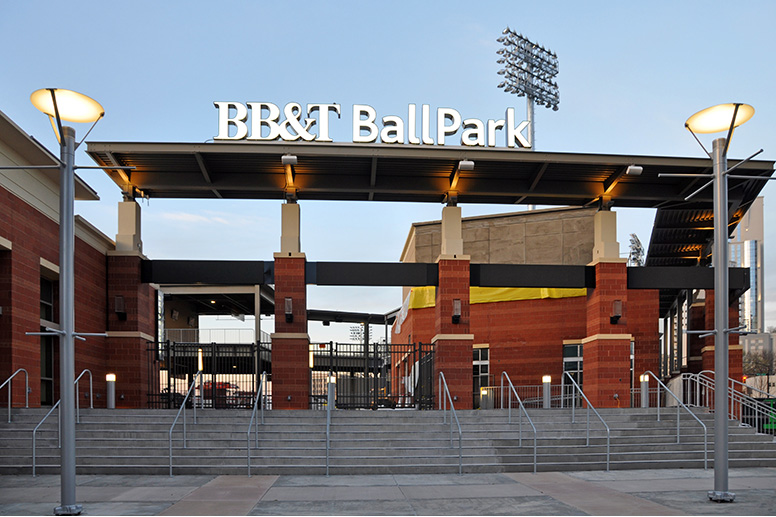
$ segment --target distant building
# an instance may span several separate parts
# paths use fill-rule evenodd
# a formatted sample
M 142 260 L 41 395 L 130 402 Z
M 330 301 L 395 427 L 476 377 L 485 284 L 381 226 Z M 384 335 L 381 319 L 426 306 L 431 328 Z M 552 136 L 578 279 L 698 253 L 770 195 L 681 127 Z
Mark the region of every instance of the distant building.
M 736 230 L 735 237 L 730 243 L 730 260 L 732 266 L 750 268 L 750 289 L 742 295 L 739 302 L 740 324 L 745 326 L 749 330 L 762 333 L 765 329 L 764 322 L 764 273 L 763 269 L 764 253 L 764 202 L 763 197 L 758 197 L 744 216 Z
M 769 333 L 759 333 L 755 334 L 742 335 L 739 339 L 742 346 L 744 354 L 751 353 L 772 353 L 774 350 L 774 342 L 776 339 L 776 335 Z

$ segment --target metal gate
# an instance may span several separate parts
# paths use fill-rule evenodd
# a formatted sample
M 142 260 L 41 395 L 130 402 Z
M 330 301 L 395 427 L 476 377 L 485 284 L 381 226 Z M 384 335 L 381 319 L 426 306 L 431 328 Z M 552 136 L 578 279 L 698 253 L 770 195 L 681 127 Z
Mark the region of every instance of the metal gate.
M 410 408 L 432 409 L 434 393 L 433 366 L 434 348 L 432 344 L 338 343 L 319 343 L 310 345 L 311 398 L 310 409 L 324 409 L 327 402 L 327 383 L 331 377 L 336 383 L 336 409 L 347 409 Z
M 148 408 L 179 408 L 197 372 L 201 368 L 203 372 L 202 381 L 195 388 L 193 395 L 197 401 L 201 401 L 205 407 L 224 408 L 250 408 L 256 393 L 258 380 L 257 372 L 271 371 L 270 349 L 268 345 L 252 343 L 244 344 L 167 342 L 155 343 L 148 349 L 148 353 L 153 355 L 153 360 L 149 361 L 148 390 Z

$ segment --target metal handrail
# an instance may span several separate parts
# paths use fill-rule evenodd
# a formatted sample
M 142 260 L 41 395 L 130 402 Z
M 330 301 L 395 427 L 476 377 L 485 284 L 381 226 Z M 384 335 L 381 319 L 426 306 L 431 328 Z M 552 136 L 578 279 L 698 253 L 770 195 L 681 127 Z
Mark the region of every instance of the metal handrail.
M 25 377 L 25 408 L 29 408 L 29 375 L 26 369 L 22 368 L 19 368 L 5 381 L 0 386 L 0 390 L 8 383 L 8 423 L 12 422 L 11 412 L 12 402 L 12 385 L 11 380 L 19 373 L 24 371 Z
M 760 431 L 759 424 L 760 418 L 765 422 L 772 422 L 776 417 L 776 412 L 774 408 L 736 389 L 734 385 L 739 385 L 743 388 L 750 389 L 767 396 L 770 397 L 768 393 L 735 380 L 729 377 L 728 388 L 728 393 L 730 398 L 729 411 L 729 417 L 732 419 L 738 419 L 741 425 L 749 425 L 744 423 L 744 418 L 743 409 L 746 407 L 754 412 L 755 424 L 758 432 Z M 691 374 L 683 375 L 684 379 L 691 378 L 696 382 L 696 400 L 701 401 L 700 392 L 701 387 L 710 392 L 715 392 L 714 380 L 703 374 L 715 372 L 706 370 L 696 374 Z M 736 407 L 738 414 L 736 416 Z
M 459 475 L 462 475 L 462 429 L 453 404 L 453 400 L 451 395 L 443 372 L 439 372 L 439 395 L 440 393 L 439 407 L 443 412 L 443 423 L 446 423 L 447 419 L 447 402 L 449 398 L 450 408 L 452 416 L 450 419 L 450 436 L 451 448 L 453 445 L 453 416 L 458 427 L 459 457 Z M 444 391 L 441 389 L 444 385 Z
M 743 392 L 743 389 L 752 390 L 764 395 L 768 398 L 773 397 L 770 393 L 748 385 L 732 378 L 728 378 L 728 390 L 732 400 L 739 402 L 739 420 L 742 420 L 742 408 L 743 402 L 749 402 L 749 405 L 761 404 L 752 397 L 750 397 Z M 705 374 L 709 373 L 714 374 L 714 370 L 703 370 L 697 374 L 699 379 L 703 377 L 705 381 L 709 384 L 712 391 L 714 390 L 714 380 Z M 730 419 L 735 418 L 735 404 L 730 404 Z M 741 391 L 735 389 L 736 384 L 741 387 Z M 751 402 L 747 401 L 746 398 L 751 399 Z
M 504 378 L 506 378 L 509 387 L 508 404 L 508 423 L 511 423 L 511 410 L 512 404 L 511 400 L 513 392 L 519 404 L 519 408 L 524 412 L 527 419 L 533 430 L 534 436 L 533 444 L 534 458 L 534 467 L 533 472 L 537 473 L 537 431 L 522 401 L 518 395 L 516 390 L 506 371 L 502 371 L 501 382 L 501 407 L 503 410 L 504 398 L 503 394 L 504 384 Z M 519 418 L 519 446 L 522 447 L 522 414 L 518 412 Z
M 195 375 L 190 387 L 172 424 L 169 431 L 169 473 L 171 477 L 173 476 L 172 461 L 172 436 L 174 428 L 182 411 L 183 413 L 183 448 L 186 448 L 186 423 L 185 412 L 186 404 L 197 382 L 197 377 L 202 384 L 202 370 L 199 370 Z M 197 424 L 196 409 L 196 401 L 193 402 L 194 424 Z M 202 406 L 204 409 L 204 397 L 201 395 Z
M 80 400 L 78 387 L 79 381 L 84 374 L 87 373 L 89 374 L 90 389 L 90 409 L 93 409 L 93 381 L 92 372 L 88 369 L 84 369 L 78 377 L 74 381 L 76 396 L 76 423 L 80 423 Z
M 586 446 L 590 446 L 590 410 L 592 410 L 599 419 L 606 429 L 607 437 L 606 470 L 610 471 L 610 428 L 598 412 L 593 406 L 578 384 L 570 374 L 569 372 L 564 372 L 564 376 L 567 376 L 571 382 L 573 387 L 579 392 L 587 404 L 587 417 Z M 576 405 L 573 400 L 571 403 L 572 411 L 572 423 L 575 423 L 575 409 Z
M 52 412 L 60 406 L 60 401 L 59 399 L 33 430 L 32 441 L 32 476 L 36 478 L 36 433 L 40 427 Z M 61 423 L 61 407 L 58 414 L 58 447 L 61 448 L 61 432 L 59 432 L 59 428 Z
M 61 409 L 60 405 L 61 399 L 59 399 L 33 430 L 32 443 L 32 474 L 34 478 L 36 474 L 36 433 L 41 426 L 54 410 L 59 407 L 58 420 L 58 447 L 61 448 Z M 90 376 L 90 399 L 93 399 L 93 395 L 91 379 L 91 373 L 88 369 L 84 369 L 79 375 L 74 382 L 76 394 L 76 403 L 78 408 L 78 387 L 77 389 L 78 381 L 83 375 L 88 372 Z M 80 417 L 77 417 L 76 423 L 80 423 Z
M 708 440 L 707 435 L 707 427 L 659 378 L 651 371 L 644 371 L 644 375 L 649 375 L 653 377 L 660 387 L 664 388 L 667 394 L 671 395 L 677 403 L 677 444 L 680 443 L 680 407 L 686 410 L 704 429 L 704 469 L 708 468 L 707 462 L 708 450 L 707 444 Z M 660 421 L 660 404 L 658 400 L 657 408 L 657 420 Z M 658 398 L 659 400 L 659 390 L 658 392 Z
M 248 477 L 251 477 L 251 458 L 250 439 L 254 421 L 256 418 L 257 408 L 260 408 L 260 424 L 264 424 L 264 409 L 266 398 L 266 392 L 265 388 L 266 382 L 266 372 L 262 372 L 258 390 L 253 406 L 250 422 L 247 433 L 247 455 Z M 257 424 L 255 433 L 256 449 L 259 445 L 258 432 L 258 426 Z

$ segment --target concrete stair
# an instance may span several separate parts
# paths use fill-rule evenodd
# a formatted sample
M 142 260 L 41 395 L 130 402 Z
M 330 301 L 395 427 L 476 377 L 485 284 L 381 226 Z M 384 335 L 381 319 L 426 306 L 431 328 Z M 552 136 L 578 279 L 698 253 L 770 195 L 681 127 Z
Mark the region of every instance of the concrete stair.
M 367 411 L 335 411 L 332 416 L 329 468 L 330 474 L 429 473 L 457 473 L 459 464 L 458 431 L 454 425 L 451 444 L 451 426 L 438 411 L 393 410 Z M 76 426 L 77 474 L 167 474 L 169 470 L 169 432 L 176 410 L 81 409 L 81 423 Z M 663 408 L 658 422 L 655 409 L 599 409 L 610 428 L 610 469 L 704 468 L 704 429 L 686 413 L 680 414 L 680 444 L 676 440 L 676 411 Z M 266 411 L 264 424 L 259 426 L 257 445 L 254 434 L 250 435 L 252 474 L 324 474 L 326 470 L 325 411 Z M 198 410 L 198 424 L 193 424 L 191 411 L 187 412 L 187 447 L 183 449 L 181 420 L 173 432 L 173 473 L 178 474 L 248 474 L 247 458 L 249 410 Z M 462 429 L 462 459 L 463 473 L 533 471 L 533 432 L 525 417 L 522 421 L 522 444 L 519 439 L 519 414 L 513 409 L 511 424 L 507 423 L 507 410 L 458 411 Z M 528 410 L 537 429 L 537 471 L 606 470 L 606 434 L 599 420 L 591 413 L 589 443 L 587 447 L 586 411 L 578 410 L 573 424 L 570 410 Z M 47 409 L 13 409 L 13 423 L 0 422 L 0 474 L 30 474 L 32 462 L 32 431 Z M 776 444 L 772 437 L 730 421 L 729 463 L 731 467 L 761 466 L 776 467 Z M 59 473 L 56 413 L 37 431 L 37 474 Z M 708 467 L 713 468 L 713 414 L 698 409 L 697 415 L 708 428 Z

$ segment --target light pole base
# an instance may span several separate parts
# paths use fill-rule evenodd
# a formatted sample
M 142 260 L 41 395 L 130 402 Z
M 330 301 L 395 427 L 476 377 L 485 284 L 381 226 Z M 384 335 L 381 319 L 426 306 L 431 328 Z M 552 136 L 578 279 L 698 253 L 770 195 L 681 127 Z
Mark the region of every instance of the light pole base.
M 718 502 L 733 502 L 735 498 L 735 494 L 731 492 L 713 491 L 708 491 L 708 497 L 711 501 Z
M 54 508 L 54 515 L 79 515 L 82 513 L 83 509 L 82 505 L 78 504 L 68 505 L 59 506 Z

